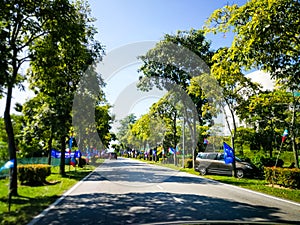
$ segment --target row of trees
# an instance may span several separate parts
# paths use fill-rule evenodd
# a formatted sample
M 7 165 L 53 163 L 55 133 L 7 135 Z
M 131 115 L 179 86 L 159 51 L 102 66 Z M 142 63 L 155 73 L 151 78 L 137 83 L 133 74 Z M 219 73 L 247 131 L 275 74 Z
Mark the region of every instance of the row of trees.
M 235 5 L 229 6 L 216 10 L 207 21 L 204 30 L 179 31 L 174 35 L 167 35 L 152 49 L 147 54 L 140 57 L 142 64 L 139 71 L 142 72 L 138 86 L 142 91 L 147 91 L 154 87 L 167 89 L 168 94 L 150 108 L 149 112 L 137 120 L 132 120 L 125 136 L 123 127 L 120 139 L 123 143 L 137 147 L 143 146 L 147 143 L 155 146 L 160 143 L 168 147 L 176 147 L 180 136 L 181 124 L 186 124 L 190 138 L 190 150 L 200 151 L 203 140 L 213 129 L 213 120 L 221 111 L 225 116 L 225 120 L 230 130 L 232 140 L 231 144 L 234 149 L 238 126 L 238 121 L 244 121 L 256 133 L 260 135 L 261 140 L 251 144 L 268 150 L 271 157 L 273 149 L 278 148 L 279 139 L 284 129 L 288 129 L 290 139 L 289 143 L 294 153 L 295 165 L 299 168 L 298 155 L 298 149 L 299 141 L 297 136 L 299 124 L 298 114 L 299 102 L 299 80 L 300 40 L 299 1 L 291 0 L 268 1 L 258 0 L 252 0 L 241 6 Z M 245 75 L 245 71 L 255 69 L 262 70 L 270 74 L 276 82 L 276 86 L 274 90 L 263 91 L 260 85 L 253 82 Z M 222 48 L 215 51 L 210 49 L 210 42 L 205 39 L 205 33 L 233 32 L 235 36 L 231 46 Z
M 64 176 L 66 139 L 71 135 L 82 132 L 78 127 L 72 127 L 72 115 L 77 113 L 71 110 L 77 96 L 81 95 L 80 100 L 88 96 L 93 107 L 88 110 L 93 112 L 97 121 L 96 125 L 89 129 L 85 127 L 84 133 L 93 136 L 95 132 L 101 136 L 104 145 L 107 145 L 111 138 L 109 133 L 111 118 L 108 113 L 110 106 L 106 103 L 104 93 L 100 92 L 90 92 L 84 84 L 85 80 L 89 80 L 91 75 L 98 83 L 97 87 L 104 85 L 100 77 L 94 70 L 93 64 L 101 59 L 104 52 L 102 45 L 94 38 L 96 31 L 93 25 L 94 20 L 90 15 L 90 9 L 86 1 L 82 0 L 71 1 L 67 0 L 39 0 L 35 1 L 27 0 L 1 0 L 0 21 L 0 51 L 1 57 L 0 64 L 0 97 L 6 96 L 6 102 L 4 116 L 6 135 L 1 141 L 8 144 L 9 158 L 15 162 L 11 170 L 10 183 L 10 195 L 17 195 L 17 146 L 20 153 L 26 156 L 43 149 L 50 149 L 54 146 L 59 146 L 62 154 L 60 173 Z M 19 120 L 21 125 L 14 131 L 15 127 L 10 113 L 13 90 L 16 86 L 22 88 L 22 83 L 26 79 L 30 85 L 30 89 L 34 91 L 35 97 L 17 108 L 23 113 Z M 21 68 L 30 68 L 22 75 Z M 96 143 L 86 143 L 82 139 L 81 146 Z M 15 134 L 19 134 L 17 144 Z

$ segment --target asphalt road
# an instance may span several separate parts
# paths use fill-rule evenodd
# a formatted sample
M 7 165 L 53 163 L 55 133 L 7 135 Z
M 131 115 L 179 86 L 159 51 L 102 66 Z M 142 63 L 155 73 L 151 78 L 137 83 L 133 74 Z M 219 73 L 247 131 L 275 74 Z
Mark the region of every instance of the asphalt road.
M 277 223 L 300 224 L 300 204 L 261 194 L 233 186 L 209 180 L 202 177 L 188 174 L 157 166 L 147 164 L 134 160 L 118 158 L 118 160 L 107 160 L 83 181 L 79 183 L 70 190 L 60 199 L 32 221 L 29 225 L 61 224 L 75 225 L 96 224 L 173 224 L 186 224 L 189 220 L 189 224 L 234 223 L 254 223 L 273 224 Z

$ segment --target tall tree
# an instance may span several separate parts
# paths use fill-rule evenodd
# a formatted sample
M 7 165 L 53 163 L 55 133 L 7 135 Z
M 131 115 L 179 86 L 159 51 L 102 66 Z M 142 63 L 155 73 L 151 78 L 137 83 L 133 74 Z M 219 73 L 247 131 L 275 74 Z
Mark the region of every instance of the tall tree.
M 187 95 L 187 90 L 191 80 L 194 77 L 199 76 L 204 73 L 209 73 L 209 67 L 211 64 L 211 58 L 213 53 L 210 49 L 210 43 L 205 40 L 204 33 L 202 30 L 191 29 L 190 31 L 179 31 L 174 35 L 165 35 L 162 41 L 161 41 L 152 49 L 147 52 L 146 55 L 139 57 L 143 62 L 140 70 L 144 75 L 140 77 L 140 81 L 138 87 L 142 90 L 146 91 L 150 89 L 154 86 L 165 89 L 169 91 L 178 92 L 182 98 L 177 98 L 185 104 L 188 102 L 187 98 L 192 99 L 193 105 L 186 106 L 187 109 L 191 107 L 196 108 L 196 112 L 188 117 L 187 113 L 185 113 L 186 119 L 191 118 L 197 118 L 198 123 L 202 124 L 205 123 L 205 118 L 202 117 L 202 108 L 205 103 L 204 102 L 201 95 Z M 194 131 L 190 133 L 193 134 L 196 139 L 196 123 L 189 127 Z M 196 145 L 195 143 L 194 148 L 196 152 Z M 195 139 L 196 144 L 198 140 Z
M 300 11 L 300 2 L 297 0 L 272 0 L 268 1 L 260 0 L 250 0 L 240 7 L 236 5 L 227 6 L 214 12 L 207 21 L 207 31 L 216 33 L 233 31 L 235 36 L 229 51 L 229 56 L 246 69 L 257 68 L 269 72 L 272 78 L 284 80 L 284 84 L 289 90 L 294 91 L 299 90 L 300 76 L 300 70 L 299 66 L 300 54 L 300 43 L 299 39 L 300 31 L 300 21 L 299 17 Z M 293 140 L 295 140 L 295 133 L 294 118 L 291 122 L 291 135 Z M 297 151 L 295 143 L 293 143 L 296 166 L 299 167 Z
M 117 138 L 124 147 L 128 147 L 128 142 L 127 137 L 130 131 L 132 126 L 137 120 L 136 116 L 133 114 L 129 114 L 128 116 L 119 121 L 120 125 L 118 128 Z
M 169 147 L 176 149 L 177 145 L 179 141 L 178 128 L 177 129 L 178 123 L 178 121 L 182 114 L 183 113 L 179 111 L 178 106 L 177 107 L 178 102 L 172 102 L 172 97 L 169 92 L 156 103 L 151 106 L 150 111 L 149 113 L 153 115 L 153 116 L 162 120 L 164 129 L 165 129 L 164 134 L 166 137 L 164 141 L 164 146 L 168 148 Z M 176 160 L 173 162 L 176 163 Z M 176 157 L 176 155 L 173 156 Z
M 282 134 L 284 129 L 288 128 L 289 125 L 287 121 L 291 113 L 289 113 L 289 103 L 291 100 L 291 94 L 284 91 L 275 89 L 274 91 L 267 91 L 259 93 L 258 95 L 252 96 L 244 102 L 244 104 L 240 106 L 238 113 L 241 119 L 246 121 L 249 124 L 253 125 L 260 134 L 260 138 L 259 142 L 264 148 L 269 150 L 270 157 L 274 156 L 273 155 L 273 149 L 279 147 L 278 142 L 276 138 Z
M 13 93 L 13 88 L 21 82 L 25 78 L 19 73 L 22 64 L 32 57 L 32 53 L 29 49 L 37 39 L 42 37 L 48 34 L 52 26 L 50 25 L 56 22 L 57 27 L 61 27 L 65 26 L 65 22 L 68 21 L 68 17 L 62 15 L 68 15 L 68 13 L 72 7 L 68 0 L 56 0 L 58 1 L 42 0 L 33 1 L 27 0 L 13 0 L 9 1 L 5 0 L 1 0 L 0 3 L 1 7 L 0 14 L 0 34 L 1 74 L 0 84 L 1 94 L 2 94 L 5 87 L 6 102 L 4 114 L 5 125 L 8 138 L 8 144 L 10 159 L 15 161 L 14 166 L 11 170 L 10 183 L 10 196 L 18 194 L 17 189 L 17 171 L 16 148 L 14 133 L 10 115 L 11 101 Z
M 101 58 L 102 48 L 100 44 L 94 40 L 95 28 L 89 23 L 93 21 L 90 17 L 90 10 L 87 5 L 77 0 L 73 5 L 69 5 L 63 8 L 64 12 L 59 18 L 52 19 L 52 23 L 46 25 L 50 31 L 48 34 L 38 38 L 34 42 L 30 47 L 33 56 L 30 63 L 31 69 L 29 77 L 30 87 L 37 93 L 42 93 L 48 101 L 49 106 L 54 113 L 51 118 L 59 126 L 53 126 L 51 131 L 56 133 L 60 137 L 61 149 L 60 175 L 64 175 L 65 171 L 65 150 L 69 132 L 72 125 L 72 108 L 75 92 L 79 86 L 79 82 L 86 78 L 86 71 L 91 72 L 87 69 L 93 68 L 92 63 L 97 59 Z M 88 110 L 95 111 L 95 105 Z M 95 82 L 95 85 L 100 85 L 100 82 Z M 63 26 L 59 25 L 63 22 Z

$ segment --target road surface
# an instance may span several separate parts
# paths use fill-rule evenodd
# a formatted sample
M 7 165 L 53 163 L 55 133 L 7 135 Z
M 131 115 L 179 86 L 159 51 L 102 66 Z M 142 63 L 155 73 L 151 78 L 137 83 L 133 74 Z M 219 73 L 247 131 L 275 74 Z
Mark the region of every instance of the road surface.
M 261 194 L 233 186 L 206 179 L 202 177 L 180 172 L 130 159 L 118 158 L 118 160 L 107 160 L 84 180 L 76 185 L 59 200 L 32 221 L 29 225 L 61 224 L 71 225 L 100 224 L 182 224 L 187 223 L 191 224 L 232 223 L 254 223 L 273 224 L 277 223 L 300 224 L 300 204 Z

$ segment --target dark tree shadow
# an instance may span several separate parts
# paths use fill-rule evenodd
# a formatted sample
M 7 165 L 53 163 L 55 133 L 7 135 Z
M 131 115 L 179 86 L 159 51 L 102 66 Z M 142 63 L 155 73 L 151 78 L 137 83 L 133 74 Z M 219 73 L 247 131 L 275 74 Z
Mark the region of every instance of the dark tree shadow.
M 225 223 L 241 223 L 251 224 L 255 222 L 260 222 L 264 224 L 286 223 L 291 224 L 299 224 L 299 221 L 286 221 L 275 215 L 280 211 L 277 207 L 254 206 L 249 204 L 241 203 L 223 199 L 205 196 L 189 194 L 178 194 L 159 192 L 157 193 L 146 193 L 110 194 L 99 193 L 95 194 L 85 194 L 66 197 L 58 206 L 48 212 L 46 216 L 41 218 L 36 224 L 74 224 L 142 224 L 146 224 L 161 223 L 159 224 L 178 222 L 175 224 L 187 224 L 192 221 L 198 221 L 199 224 L 210 224 L 211 222 L 220 224 Z M 258 218 L 264 218 L 259 220 Z

